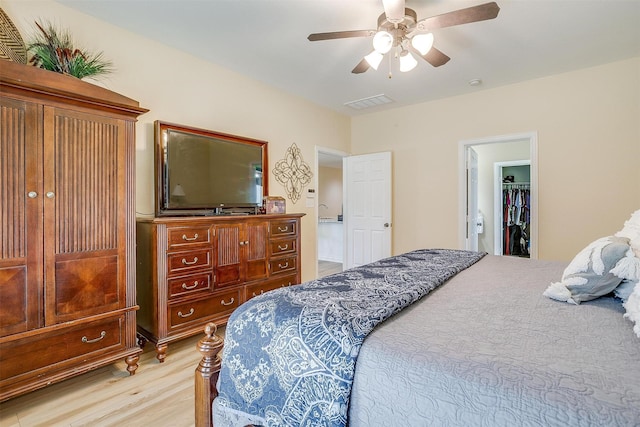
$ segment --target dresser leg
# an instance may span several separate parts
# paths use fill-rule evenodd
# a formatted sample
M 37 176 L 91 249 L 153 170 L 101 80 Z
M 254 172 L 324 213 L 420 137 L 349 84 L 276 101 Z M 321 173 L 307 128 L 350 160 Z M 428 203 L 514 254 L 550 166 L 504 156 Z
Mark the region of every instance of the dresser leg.
M 157 360 L 161 363 L 163 363 L 166 356 L 166 353 L 168 345 L 166 344 L 157 344 L 156 346 L 156 350 L 157 356 L 156 354 Z
M 138 367 L 139 356 L 137 355 L 131 355 L 133 356 L 128 356 L 125 360 L 127 364 L 127 371 L 129 372 L 130 376 L 134 375 Z

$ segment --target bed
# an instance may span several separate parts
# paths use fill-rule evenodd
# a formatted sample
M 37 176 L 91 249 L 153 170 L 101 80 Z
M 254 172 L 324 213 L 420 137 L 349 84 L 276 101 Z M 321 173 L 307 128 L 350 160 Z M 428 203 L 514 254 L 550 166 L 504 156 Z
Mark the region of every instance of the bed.
M 467 259 L 460 268 L 447 268 L 442 260 L 435 262 L 447 272 L 441 284 L 430 279 L 427 292 L 408 302 L 405 308 L 385 310 L 376 324 L 362 327 L 366 339 L 359 345 L 352 332 L 346 334 L 355 353 L 353 374 L 346 390 L 340 389 L 321 403 L 319 398 L 305 406 L 288 410 L 304 420 L 298 425 L 368 426 L 640 426 L 640 338 L 633 332 L 633 322 L 623 317 L 626 309 L 612 292 L 578 305 L 554 300 L 542 295 L 546 288 L 566 273 L 567 263 L 480 254 L 476 260 Z M 277 344 L 260 344 L 260 333 L 245 326 L 265 313 L 258 308 L 271 302 L 269 293 L 245 303 L 245 321 L 231 319 L 227 329 L 227 344 L 237 349 L 225 349 L 222 366 L 218 355 L 222 342 L 214 333 L 214 325 L 208 325 L 199 347 L 203 357 L 196 371 L 196 426 L 209 426 L 214 420 L 216 427 L 231 425 L 297 425 L 285 417 L 278 418 L 284 411 L 271 401 L 268 410 L 261 412 L 259 394 L 277 394 L 274 389 L 251 387 L 248 399 L 244 385 L 267 381 L 295 383 L 292 378 L 303 366 L 310 371 L 313 360 L 297 360 L 294 372 L 282 372 L 283 366 L 293 364 L 291 358 L 283 362 L 281 353 L 292 353 Z M 281 292 L 309 292 L 314 286 L 323 289 L 322 282 L 347 282 L 354 278 L 350 271 L 301 285 L 299 291 L 290 290 Z M 315 383 L 302 390 L 295 390 L 285 397 L 283 405 L 307 399 L 311 389 L 316 396 L 326 393 Z M 469 254 L 465 251 L 437 250 L 415 251 L 382 261 L 388 265 L 400 260 L 439 251 Z M 243 357 L 241 348 L 250 348 L 260 360 L 250 370 L 237 361 Z M 241 398 L 249 402 L 247 411 L 233 400 L 230 382 L 243 383 Z M 389 275 L 406 281 L 406 266 L 382 274 L 388 283 Z M 320 356 L 336 357 L 323 345 Z M 271 349 L 270 356 L 261 355 L 258 347 Z M 419 280 L 421 273 L 416 269 L 413 279 Z M 360 280 L 367 280 L 372 276 L 366 273 Z M 371 265 L 359 268 L 371 271 Z

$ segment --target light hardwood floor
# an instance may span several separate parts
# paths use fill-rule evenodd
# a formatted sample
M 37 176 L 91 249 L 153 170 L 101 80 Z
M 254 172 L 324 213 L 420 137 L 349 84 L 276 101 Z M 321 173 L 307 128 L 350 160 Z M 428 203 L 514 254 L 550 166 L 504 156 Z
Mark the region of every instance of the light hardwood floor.
M 329 261 L 318 260 L 318 278 L 320 278 L 332 274 L 343 271 L 343 267 L 342 263 L 338 263 Z
M 153 345 L 147 344 L 139 362 L 139 368 L 134 376 L 129 376 L 124 361 L 119 362 L 10 400 L 0 404 L 0 427 L 71 426 L 130 426 L 185 427 L 194 425 L 194 371 L 201 358 L 196 345 L 202 334 L 169 345 L 165 362 L 161 364 L 157 362 Z M 224 337 L 224 327 L 217 333 Z

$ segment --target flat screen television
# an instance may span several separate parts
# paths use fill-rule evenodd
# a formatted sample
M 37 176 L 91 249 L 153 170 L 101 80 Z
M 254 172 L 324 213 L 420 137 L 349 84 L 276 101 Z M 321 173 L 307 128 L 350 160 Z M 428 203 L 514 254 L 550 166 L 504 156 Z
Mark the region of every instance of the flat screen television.
M 267 150 L 267 142 L 238 136 L 159 121 L 154 121 L 155 137 L 156 216 L 205 215 L 251 212 L 252 208 L 255 212 L 262 205 L 263 197 L 268 195 Z

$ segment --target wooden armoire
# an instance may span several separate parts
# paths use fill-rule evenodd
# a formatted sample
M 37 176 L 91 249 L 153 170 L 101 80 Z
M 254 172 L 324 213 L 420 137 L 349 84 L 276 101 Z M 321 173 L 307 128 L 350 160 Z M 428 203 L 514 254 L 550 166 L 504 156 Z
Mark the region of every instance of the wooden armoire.
M 136 338 L 134 160 L 136 117 L 146 111 L 136 101 L 76 78 L 0 59 L 0 402 L 124 358 L 129 372 L 134 375 L 140 351 Z

